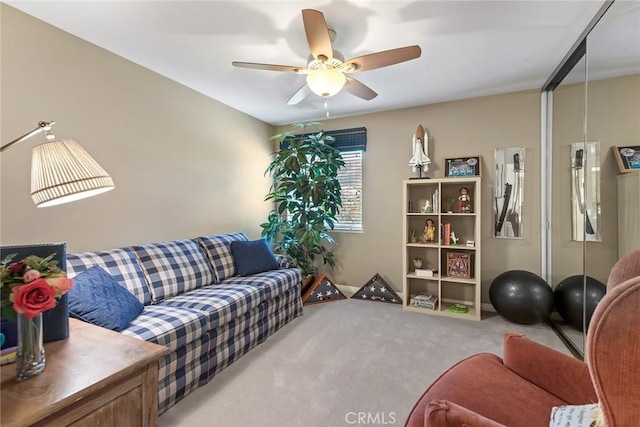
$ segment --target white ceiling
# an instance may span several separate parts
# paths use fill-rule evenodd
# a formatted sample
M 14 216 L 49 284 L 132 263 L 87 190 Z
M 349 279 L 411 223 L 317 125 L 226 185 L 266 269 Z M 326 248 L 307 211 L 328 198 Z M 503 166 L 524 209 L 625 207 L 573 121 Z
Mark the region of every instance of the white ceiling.
M 600 7 L 603 1 L 379 1 L 249 1 L 6 1 L 12 6 L 40 19 L 270 124 L 276 125 L 325 118 L 323 98 L 311 95 L 294 107 L 284 104 L 304 82 L 304 75 L 237 68 L 230 65 L 233 60 L 300 66 L 306 66 L 309 51 L 302 22 L 301 9 L 310 8 L 323 12 L 328 26 L 338 33 L 333 47 L 343 53 L 346 59 L 383 50 L 416 44 L 422 48 L 422 56 L 412 61 L 352 75 L 379 93 L 376 99 L 365 101 L 344 91 L 328 100 L 331 117 L 348 116 L 522 90 L 540 89 Z

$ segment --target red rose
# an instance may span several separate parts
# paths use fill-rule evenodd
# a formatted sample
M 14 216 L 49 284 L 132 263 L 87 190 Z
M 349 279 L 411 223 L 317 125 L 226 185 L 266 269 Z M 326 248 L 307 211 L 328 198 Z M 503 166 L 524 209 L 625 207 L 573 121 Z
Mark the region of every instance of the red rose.
M 56 290 L 43 279 L 38 279 L 27 284 L 19 286 L 12 287 L 13 310 L 17 313 L 23 314 L 26 318 L 32 318 L 43 312 L 55 307 L 56 303 L 55 296 Z
M 7 266 L 7 270 L 11 271 L 12 272 L 21 273 L 24 269 L 24 263 L 22 262 L 14 262 Z

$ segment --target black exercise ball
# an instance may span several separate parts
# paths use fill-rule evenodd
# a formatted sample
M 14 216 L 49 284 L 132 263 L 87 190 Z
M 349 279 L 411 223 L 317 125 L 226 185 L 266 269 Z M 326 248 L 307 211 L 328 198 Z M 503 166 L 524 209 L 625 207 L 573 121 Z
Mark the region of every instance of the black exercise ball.
M 554 299 L 553 291 L 545 280 L 532 272 L 521 270 L 512 270 L 500 274 L 492 281 L 489 292 L 490 301 L 498 313 L 510 321 L 523 324 L 533 324 L 541 322 L 549 317 L 553 309 Z
M 583 316 L 583 306 L 585 310 L 586 322 L 588 327 L 595 308 L 606 292 L 606 286 L 601 282 L 589 276 L 586 277 L 586 297 L 585 299 L 584 275 L 574 275 L 562 280 L 556 287 L 554 291 L 554 296 L 556 309 L 560 315 L 570 326 L 582 330 L 584 325 Z

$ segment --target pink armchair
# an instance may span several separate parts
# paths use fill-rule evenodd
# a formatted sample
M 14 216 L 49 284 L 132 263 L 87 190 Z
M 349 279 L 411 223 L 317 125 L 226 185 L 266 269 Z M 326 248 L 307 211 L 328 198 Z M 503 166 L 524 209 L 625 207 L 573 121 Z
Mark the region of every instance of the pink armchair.
M 544 427 L 548 425 L 553 406 L 578 405 L 600 402 L 606 427 L 634 427 L 640 425 L 640 315 L 640 249 L 621 259 L 612 269 L 607 286 L 607 293 L 597 306 L 589 327 L 586 349 L 586 363 L 532 341 L 522 334 L 509 333 L 504 336 L 504 359 L 489 353 L 477 354 L 459 362 L 439 377 L 425 392 L 416 404 L 405 423 L 406 427 L 427 426 L 475 426 Z

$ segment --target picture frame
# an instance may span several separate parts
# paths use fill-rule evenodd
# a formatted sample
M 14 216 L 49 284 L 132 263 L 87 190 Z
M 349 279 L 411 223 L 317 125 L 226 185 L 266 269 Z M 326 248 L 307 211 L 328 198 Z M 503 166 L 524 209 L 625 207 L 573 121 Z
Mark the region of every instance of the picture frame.
M 463 178 L 476 176 L 480 176 L 480 156 L 473 156 L 471 157 L 447 158 L 445 160 L 445 177 L 458 177 Z
M 613 146 L 612 149 L 618 165 L 620 172 L 623 173 L 637 172 L 640 171 L 640 145 L 636 145 L 634 146 Z
M 447 252 L 447 277 L 456 278 L 469 279 L 473 277 L 472 271 L 473 267 L 473 259 L 471 254 L 458 252 Z

